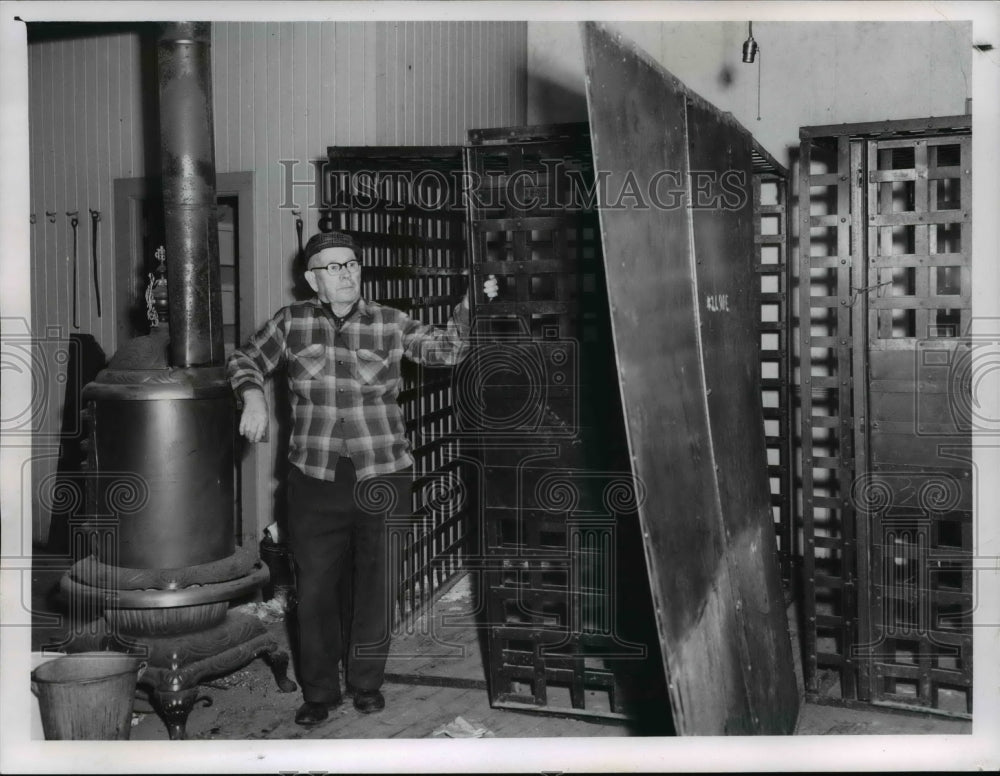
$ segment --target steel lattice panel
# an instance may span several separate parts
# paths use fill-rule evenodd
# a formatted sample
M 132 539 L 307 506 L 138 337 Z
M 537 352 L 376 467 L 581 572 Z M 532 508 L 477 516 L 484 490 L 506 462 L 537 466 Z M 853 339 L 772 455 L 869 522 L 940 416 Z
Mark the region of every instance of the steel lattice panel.
M 398 308 L 428 324 L 445 325 L 465 289 L 466 261 L 465 210 L 454 188 L 462 168 L 462 149 L 455 147 L 402 148 L 330 147 L 324 181 L 322 231 L 339 230 L 354 234 L 362 248 L 364 297 Z M 395 586 L 401 614 L 412 614 L 430 599 L 436 589 L 461 569 L 469 533 L 460 458 L 460 443 L 456 436 L 452 369 L 421 368 L 404 361 L 400 402 L 415 463 L 412 509 L 403 509 L 406 519 L 391 521 L 389 545 L 394 558 Z
M 467 165 L 474 183 L 467 201 L 475 275 L 495 275 L 500 283 L 500 297 L 485 310 L 496 327 L 503 316 L 516 319 L 531 337 L 541 336 L 543 328 L 558 336 L 575 337 L 584 332 L 588 341 L 600 337 L 594 300 L 600 292 L 601 261 L 598 213 L 584 198 L 594 185 L 586 125 L 561 125 L 553 127 L 471 131 Z M 581 331 L 590 324 L 593 330 Z
M 802 412 L 803 559 L 807 692 L 820 692 L 821 669 L 835 669 L 843 697 L 964 717 L 971 713 L 972 505 L 968 374 L 976 339 L 971 336 L 969 227 L 972 218 L 969 116 L 887 123 L 806 128 L 801 131 L 799 279 Z
M 799 281 L 803 550 L 802 557 L 805 658 L 804 669 L 807 691 L 816 692 L 821 668 L 838 671 L 844 696 L 853 698 L 856 679 L 849 650 L 856 642 L 856 551 L 853 506 L 849 498 L 854 474 L 852 395 L 853 381 L 851 323 L 852 212 L 856 211 L 852 185 L 858 172 L 852 161 L 849 138 L 805 139 L 801 146 L 799 186 Z
M 788 231 L 788 180 L 784 173 L 756 171 L 753 177 L 753 194 L 756 219 L 754 234 L 754 252 L 755 268 L 760 278 L 760 313 L 758 324 L 760 339 L 762 403 L 763 407 L 769 476 L 777 539 L 783 579 L 790 581 L 792 561 L 796 556 L 792 510 L 793 483 L 790 384 L 791 323 L 789 290 Z
M 962 413 L 972 399 L 967 377 L 971 368 L 971 273 L 969 245 L 971 221 L 971 137 L 949 135 L 936 137 L 873 139 L 864 142 L 867 159 L 867 256 L 863 284 L 866 289 L 868 380 L 863 398 L 867 414 L 866 475 L 862 485 L 861 514 L 867 518 L 870 568 L 862 567 L 862 579 L 867 579 L 869 613 L 862 610 L 862 686 L 872 703 L 930 710 L 965 717 L 972 712 L 972 545 L 971 416 Z
M 619 608 L 636 604 L 622 598 L 622 590 L 643 584 L 642 578 L 618 567 L 623 553 L 614 553 L 615 546 L 623 544 L 619 519 L 614 516 L 579 516 L 541 526 L 550 537 L 562 536 L 564 547 L 540 547 L 504 560 L 486 575 L 490 649 L 490 683 L 494 705 L 501 707 L 543 709 L 589 716 L 625 718 L 635 715 L 637 700 L 643 697 L 662 704 L 662 696 L 650 693 L 639 672 L 628 670 L 639 667 L 648 652 L 644 644 L 625 640 L 618 634 Z
M 586 124 L 471 131 L 466 164 L 474 184 L 467 199 L 473 286 L 493 274 L 501 285 L 498 300 L 477 306 L 479 341 L 469 369 L 479 368 L 482 403 L 492 422 L 483 423 L 477 456 L 483 468 L 483 542 L 491 702 L 496 706 L 611 718 L 633 717 L 644 701 L 661 705 L 660 720 L 668 716 L 644 565 L 611 348 L 598 216 L 587 196 L 593 189 L 590 147 Z M 503 361 L 509 380 L 497 383 L 488 378 L 495 361 Z

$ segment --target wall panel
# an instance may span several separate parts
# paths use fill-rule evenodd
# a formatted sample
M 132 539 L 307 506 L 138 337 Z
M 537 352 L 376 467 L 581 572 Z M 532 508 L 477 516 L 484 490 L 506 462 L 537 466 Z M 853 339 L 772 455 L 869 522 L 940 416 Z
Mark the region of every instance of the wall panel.
M 699 94 L 753 129 L 756 140 L 784 164 L 790 149 L 797 148 L 799 126 L 962 114 L 966 98 L 971 96 L 972 24 L 965 20 L 858 22 L 804 21 L 754 21 L 753 32 L 762 52 L 755 65 L 741 63 L 742 43 L 747 35 L 746 21 L 713 22 L 663 21 L 610 21 L 609 26 L 630 38 Z M 543 123 L 585 120 L 583 60 L 579 31 L 575 22 L 529 21 L 527 123 Z M 760 79 L 760 121 L 757 110 L 757 75 Z
M 522 125 L 525 121 L 524 86 L 527 38 L 527 23 L 474 21 L 470 22 L 383 22 L 376 25 L 375 50 L 378 54 L 378 103 L 381 111 L 376 136 L 378 145 L 444 145 L 465 143 L 465 132 L 471 128 Z
M 36 218 L 31 234 L 32 334 L 49 339 L 67 338 L 73 332 L 90 333 L 107 353 L 113 352 L 115 335 L 113 238 L 113 179 L 137 175 L 137 139 L 142 133 L 138 65 L 138 35 L 117 33 L 37 42 L 29 45 L 29 151 L 31 170 L 31 211 Z M 61 426 L 65 373 L 64 364 L 50 364 L 48 370 L 38 373 L 36 392 L 45 398 L 44 412 L 38 414 L 33 477 L 36 484 L 56 469 L 50 442 L 56 439 Z M 72 233 L 67 212 L 77 211 L 79 329 L 73 326 Z M 98 227 L 98 271 L 102 308 L 98 318 L 92 266 L 90 208 L 101 212 Z M 39 507 L 34 488 L 31 497 L 34 510 L 33 535 L 37 539 L 46 537 L 49 518 Z M 45 213 L 55 213 L 53 223 Z

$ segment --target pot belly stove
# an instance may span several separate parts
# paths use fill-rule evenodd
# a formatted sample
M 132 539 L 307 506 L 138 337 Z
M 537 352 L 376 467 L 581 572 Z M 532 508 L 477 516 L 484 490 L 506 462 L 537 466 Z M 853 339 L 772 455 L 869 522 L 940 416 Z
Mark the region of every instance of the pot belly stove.
M 167 265 L 166 297 L 157 294 L 156 305 L 169 323 L 168 330 L 127 341 L 83 393 L 84 417 L 89 429 L 87 467 L 98 476 L 89 478 L 88 514 L 103 516 L 88 527 L 89 551 L 61 580 L 75 630 L 62 647 L 69 651 L 99 647 L 142 654 L 149 665 L 138 683 L 147 689 L 173 740 L 184 738 L 187 717 L 197 700 L 212 701 L 197 692 L 203 678 L 226 675 L 261 655 L 271 664 L 280 692 L 293 692 L 297 685 L 286 677 L 289 657 L 256 617 L 228 612 L 230 602 L 251 595 L 269 579 L 255 547 L 236 547 L 234 490 L 235 402 L 225 373 L 221 313 L 209 56 L 209 23 L 165 23 L 158 41 L 163 191 Z M 81 612 L 102 611 L 100 619 L 81 629 Z

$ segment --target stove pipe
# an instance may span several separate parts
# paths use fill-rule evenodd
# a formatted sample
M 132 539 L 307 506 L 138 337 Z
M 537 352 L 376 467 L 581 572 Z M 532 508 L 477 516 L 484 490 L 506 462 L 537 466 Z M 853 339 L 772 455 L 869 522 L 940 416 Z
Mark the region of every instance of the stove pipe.
M 163 201 L 169 301 L 170 363 L 175 367 L 215 366 L 225 363 L 220 284 L 210 56 L 210 22 L 177 22 L 163 24 L 158 43 L 159 88 Z

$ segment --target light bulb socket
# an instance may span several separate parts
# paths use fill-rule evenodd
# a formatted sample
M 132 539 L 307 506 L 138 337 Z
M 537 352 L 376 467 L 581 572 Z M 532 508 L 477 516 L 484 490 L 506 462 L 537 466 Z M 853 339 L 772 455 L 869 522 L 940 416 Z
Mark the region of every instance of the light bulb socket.
M 754 62 L 759 49 L 758 45 L 752 35 L 743 43 L 742 52 L 742 59 L 743 63 L 752 63 Z

